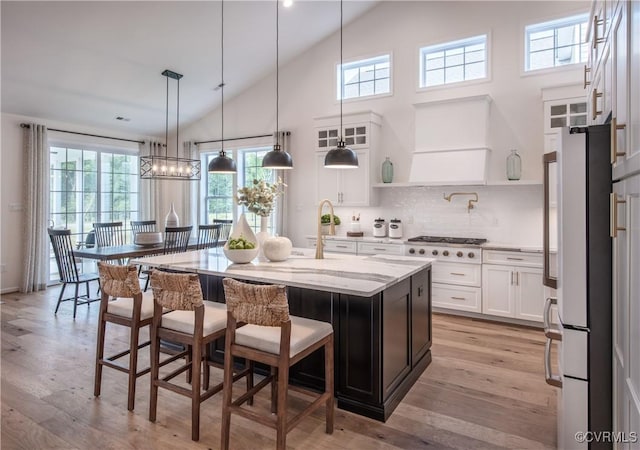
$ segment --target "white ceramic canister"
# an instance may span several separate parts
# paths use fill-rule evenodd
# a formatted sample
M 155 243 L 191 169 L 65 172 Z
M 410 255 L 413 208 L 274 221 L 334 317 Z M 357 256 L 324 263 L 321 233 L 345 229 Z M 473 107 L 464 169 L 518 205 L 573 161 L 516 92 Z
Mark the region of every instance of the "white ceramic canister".
M 400 219 L 395 219 L 395 218 L 390 220 L 389 229 L 389 238 L 402 238 L 403 231 L 402 228 L 402 224 Z
M 373 237 L 386 237 L 387 235 L 387 225 L 384 219 L 380 218 L 374 220 L 373 229 Z

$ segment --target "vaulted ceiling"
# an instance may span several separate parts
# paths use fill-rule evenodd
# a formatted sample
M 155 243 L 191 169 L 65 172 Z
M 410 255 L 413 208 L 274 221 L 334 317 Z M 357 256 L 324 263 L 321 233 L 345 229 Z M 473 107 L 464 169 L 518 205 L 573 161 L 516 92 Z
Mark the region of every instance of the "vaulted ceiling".
M 180 82 L 180 128 L 219 106 L 221 95 L 215 88 L 221 80 L 221 3 L 217 1 L 123 1 L 105 2 L 93 1 L 45 2 L 1 1 L 2 112 L 62 121 L 146 135 L 163 135 L 165 127 L 166 79 L 160 73 L 166 68 L 185 75 Z M 275 70 L 276 1 L 225 1 L 224 6 L 224 58 L 225 100 L 242 91 Z M 339 30 L 340 2 L 295 0 L 291 8 L 280 7 L 280 66 Z M 375 6 L 377 0 L 344 2 L 345 25 Z M 170 82 L 170 104 L 171 121 L 175 121 L 175 82 Z M 115 120 L 119 115 L 131 121 Z

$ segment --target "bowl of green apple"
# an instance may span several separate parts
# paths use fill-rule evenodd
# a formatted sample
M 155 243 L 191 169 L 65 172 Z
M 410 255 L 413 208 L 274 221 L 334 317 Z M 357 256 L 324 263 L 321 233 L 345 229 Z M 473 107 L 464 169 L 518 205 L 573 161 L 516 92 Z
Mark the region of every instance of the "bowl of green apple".
M 248 263 L 254 259 L 258 254 L 258 244 L 249 240 L 242 236 L 235 238 L 231 238 L 224 244 L 223 251 L 227 258 L 234 263 L 240 263 L 238 264 Z

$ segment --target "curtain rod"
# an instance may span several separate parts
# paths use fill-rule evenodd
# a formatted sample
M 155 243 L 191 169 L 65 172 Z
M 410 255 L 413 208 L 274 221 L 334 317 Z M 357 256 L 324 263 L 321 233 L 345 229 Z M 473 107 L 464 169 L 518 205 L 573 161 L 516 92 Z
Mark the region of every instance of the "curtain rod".
M 53 131 L 73 134 L 85 136 L 103 138 L 122 141 L 138 143 L 139 144 L 144 144 L 146 141 L 142 141 L 120 138 L 107 136 L 84 133 L 65 130 L 50 128 L 47 130 Z M 20 127 L 23 128 L 30 128 L 30 124 L 22 123 L 21 122 Z
M 213 140 L 194 142 L 195 145 L 198 145 L 206 143 L 212 143 L 232 141 L 239 140 L 257 138 L 267 137 L 271 137 L 274 135 L 272 134 L 263 134 L 265 135 L 245 136 L 243 137 L 229 138 Z M 284 135 L 288 136 L 292 133 L 289 131 L 281 131 Z

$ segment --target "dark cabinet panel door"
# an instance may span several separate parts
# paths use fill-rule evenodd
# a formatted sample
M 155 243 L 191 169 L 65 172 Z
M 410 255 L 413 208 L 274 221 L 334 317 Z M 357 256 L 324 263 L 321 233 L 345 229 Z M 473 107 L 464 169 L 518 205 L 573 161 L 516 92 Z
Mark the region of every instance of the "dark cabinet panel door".
M 412 315 L 411 333 L 412 337 L 411 347 L 412 349 L 412 367 L 415 367 L 417 363 L 431 347 L 432 339 L 431 314 L 431 270 L 428 269 L 416 274 L 412 278 Z
M 382 302 L 382 401 L 386 400 L 391 393 L 410 371 L 411 367 L 410 340 L 411 340 L 410 323 L 411 317 L 410 278 L 384 290 Z

